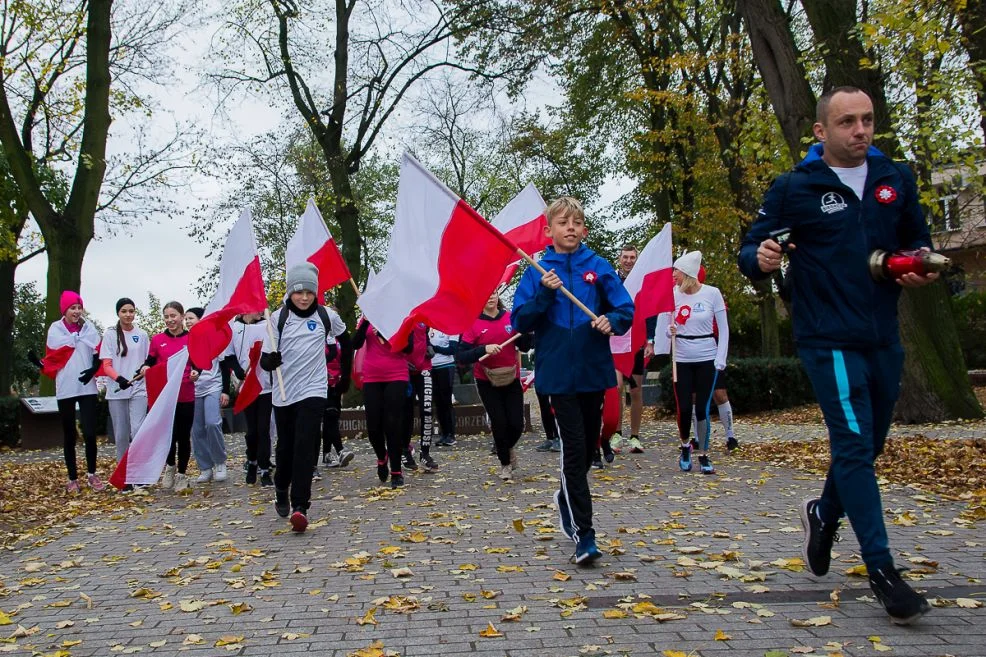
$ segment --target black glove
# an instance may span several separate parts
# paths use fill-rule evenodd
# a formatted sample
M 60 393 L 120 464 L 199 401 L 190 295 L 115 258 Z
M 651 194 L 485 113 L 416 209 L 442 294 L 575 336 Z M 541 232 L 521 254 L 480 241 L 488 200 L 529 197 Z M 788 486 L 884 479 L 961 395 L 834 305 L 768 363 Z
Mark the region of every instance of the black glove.
M 120 391 L 125 390 L 132 386 L 132 383 L 123 376 L 117 376 L 115 380 L 119 385 Z
M 341 378 L 339 382 L 334 386 L 335 392 L 340 396 L 341 396 L 348 392 L 350 388 L 350 377 L 346 376 Z
M 43 363 L 34 350 L 28 350 L 27 357 L 28 361 L 40 369 L 43 368 Z
M 260 365 L 262 369 L 269 372 L 273 371 L 279 367 L 282 363 L 282 356 L 279 350 L 267 353 L 262 353 L 260 360 Z

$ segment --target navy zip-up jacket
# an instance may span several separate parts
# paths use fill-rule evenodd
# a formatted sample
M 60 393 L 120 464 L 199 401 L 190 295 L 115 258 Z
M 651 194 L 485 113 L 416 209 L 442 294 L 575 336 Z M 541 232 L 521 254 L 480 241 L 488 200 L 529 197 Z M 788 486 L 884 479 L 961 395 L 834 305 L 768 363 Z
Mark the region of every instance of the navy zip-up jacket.
M 591 319 L 562 293 L 541 285 L 542 275 L 533 267 L 528 267 L 521 279 L 515 294 L 511 317 L 513 326 L 518 332 L 534 332 L 536 387 L 540 394 L 571 394 L 600 391 L 616 386 L 615 370 L 608 337 L 591 327 Z M 568 290 L 598 316 L 605 314 L 615 334 L 620 335 L 630 329 L 633 316 L 633 302 L 612 266 L 581 243 L 579 248 L 572 254 L 557 253 L 550 245 L 539 263 L 546 270 L 553 269 Z
M 790 241 L 797 247 L 788 253 L 794 336 L 798 347 L 863 349 L 893 345 L 899 343 L 897 304 L 901 288 L 895 281 L 875 282 L 869 273 L 868 258 L 875 249 L 890 251 L 931 247 L 930 235 L 920 206 L 914 176 L 906 166 L 892 161 L 875 148 L 869 148 L 867 175 L 862 200 L 842 182 L 821 158 L 823 145 L 817 143 L 793 170 L 778 177 L 767 192 L 758 217 L 742 243 L 739 259 L 740 270 L 753 280 L 768 277 L 758 267 L 756 251 L 772 230 L 791 228 Z

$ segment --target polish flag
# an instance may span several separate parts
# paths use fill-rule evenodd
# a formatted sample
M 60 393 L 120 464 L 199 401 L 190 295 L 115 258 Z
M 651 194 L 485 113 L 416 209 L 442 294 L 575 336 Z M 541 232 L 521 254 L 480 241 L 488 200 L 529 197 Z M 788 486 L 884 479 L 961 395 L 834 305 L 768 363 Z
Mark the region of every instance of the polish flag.
M 552 242 L 544 230 L 547 225 L 545 214 L 546 204 L 534 185 L 530 183 L 505 206 L 491 222 L 506 238 L 529 255 L 542 251 Z M 501 277 L 500 284 L 506 284 L 510 282 L 523 260 L 516 260 L 507 266 Z
M 318 270 L 319 301 L 324 301 L 324 293 L 352 277 L 340 251 L 331 235 L 325 222 L 317 207 L 313 198 L 309 198 L 305 212 L 300 219 L 295 233 L 287 244 L 285 256 L 287 269 L 306 261 L 312 263 Z
M 258 398 L 264 388 L 258 376 L 258 369 L 263 343 L 262 341 L 257 341 L 251 347 L 248 354 L 249 362 L 249 366 L 244 379 L 237 396 L 233 410 L 234 414 L 239 414 L 254 401 Z
M 231 340 L 232 332 L 229 322 L 237 315 L 252 312 L 263 312 L 268 306 L 258 253 L 252 227 L 250 210 L 245 208 L 228 235 L 222 256 L 218 289 L 206 309 L 203 318 L 190 330 L 188 346 L 190 360 L 196 368 L 209 368 L 213 360 L 223 352 Z
M 128 484 L 136 484 L 140 485 L 156 483 L 164 467 L 171 444 L 175 411 L 182 379 L 188 359 L 188 349 L 183 349 L 169 358 L 166 363 L 151 368 L 148 373 L 159 368 L 164 368 L 165 384 L 156 396 L 144 420 L 109 480 L 114 487 L 121 489 Z M 148 392 L 150 397 L 152 386 L 149 379 Z
M 97 355 L 102 341 L 99 333 L 91 322 L 84 321 L 81 328 L 77 333 L 70 330 L 63 320 L 59 320 L 50 327 L 46 338 L 45 355 L 42 361 L 41 373 L 53 380 L 57 377 L 58 373 L 65 367 L 75 354 L 76 344 L 80 342 L 93 348 Z M 80 366 L 79 370 L 88 368 L 91 363 L 86 362 Z M 102 364 L 97 375 L 102 372 Z
M 672 245 L 671 224 L 667 223 L 659 233 L 641 250 L 635 265 L 623 283 L 634 302 L 634 315 L 631 329 L 624 335 L 611 337 L 611 348 L 616 368 L 626 376 L 632 375 L 635 354 L 646 344 L 648 319 L 652 325 L 667 326 L 668 320 L 661 322 L 659 316 L 665 313 L 669 316 L 674 310 L 672 267 Z M 655 353 L 670 353 L 670 342 L 662 331 L 657 331 L 654 348 Z
M 386 265 L 367 285 L 358 302 L 366 317 L 396 350 L 403 348 L 414 326 L 419 322 L 448 334 L 462 333 L 469 328 L 498 284 L 507 264 L 517 257 L 516 247 L 472 208 L 460 199 L 411 156 L 405 153 L 402 160 L 395 219 Z

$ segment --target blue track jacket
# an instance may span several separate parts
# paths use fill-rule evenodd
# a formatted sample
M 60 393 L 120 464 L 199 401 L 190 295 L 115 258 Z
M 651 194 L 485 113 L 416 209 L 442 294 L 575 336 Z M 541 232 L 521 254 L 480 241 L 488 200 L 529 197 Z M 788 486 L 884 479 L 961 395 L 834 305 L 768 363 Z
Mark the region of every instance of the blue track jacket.
M 591 327 L 591 319 L 560 292 L 541 285 L 541 274 L 533 267 L 528 267 L 521 279 L 515 294 L 511 317 L 514 328 L 521 332 L 534 332 L 536 387 L 540 394 L 571 394 L 604 390 L 616 385 L 615 371 L 608 337 Z M 573 254 L 559 254 L 549 245 L 539 264 L 546 270 L 554 269 L 567 289 L 597 315 L 607 315 L 615 335 L 623 334 L 630 328 L 633 316 L 633 302 L 612 266 L 582 243 Z
M 924 219 L 913 174 L 906 166 L 894 162 L 872 146 L 867 156 L 868 170 L 862 200 L 842 182 L 821 158 L 823 145 L 817 143 L 793 170 L 778 177 L 767 192 L 758 217 L 742 243 L 738 266 L 747 277 L 758 280 L 769 276 L 758 268 L 756 250 L 772 230 L 791 228 L 790 241 L 797 247 L 788 253 L 794 336 L 799 347 L 864 349 L 898 344 L 897 303 L 901 288 L 895 281 L 875 282 L 869 273 L 868 259 L 872 251 L 931 247 L 930 235 Z

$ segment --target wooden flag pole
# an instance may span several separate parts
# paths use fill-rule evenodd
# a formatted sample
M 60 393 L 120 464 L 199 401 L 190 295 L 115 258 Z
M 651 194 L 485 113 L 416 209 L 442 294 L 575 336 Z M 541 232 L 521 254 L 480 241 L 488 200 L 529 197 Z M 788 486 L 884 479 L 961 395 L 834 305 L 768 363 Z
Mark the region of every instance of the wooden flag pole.
M 264 310 L 264 315 L 267 322 L 267 329 L 273 350 L 277 352 L 278 346 L 271 321 L 271 314 L 269 308 Z M 286 402 L 286 394 L 281 369 L 279 365 L 275 370 L 281 395 L 282 402 Z
M 357 299 L 360 297 L 361 293 L 358 287 L 352 277 L 351 278 L 350 276 L 349 281 L 356 295 Z
M 520 338 L 522 334 L 520 333 L 515 333 L 513 336 L 503 343 L 498 345 L 501 349 L 509 345 Z M 479 362 L 481 362 L 493 354 L 488 353 L 479 358 Z

